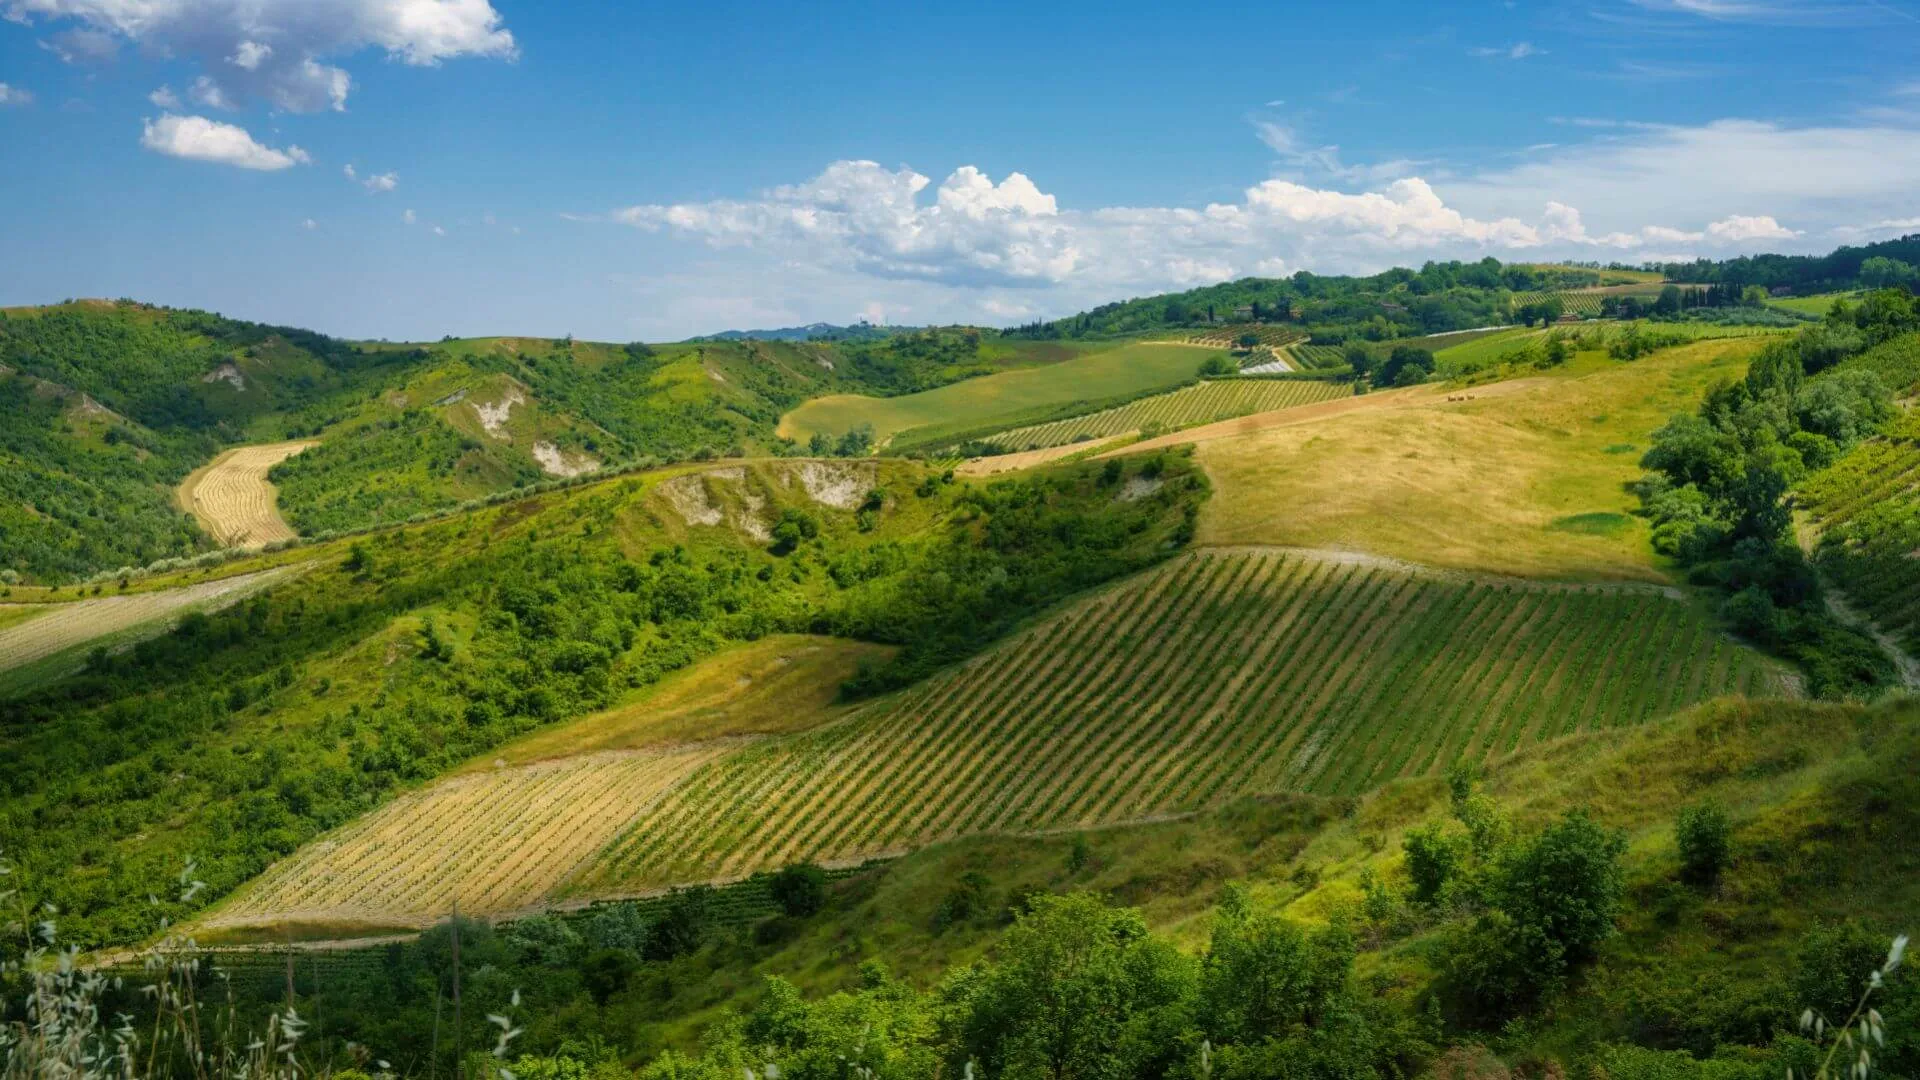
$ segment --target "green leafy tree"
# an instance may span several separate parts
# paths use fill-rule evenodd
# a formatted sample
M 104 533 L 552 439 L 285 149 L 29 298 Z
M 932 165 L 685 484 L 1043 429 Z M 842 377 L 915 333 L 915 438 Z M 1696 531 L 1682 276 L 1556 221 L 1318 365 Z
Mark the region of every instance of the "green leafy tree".
M 1676 820 L 1675 837 L 1682 863 L 1682 873 L 1686 879 L 1700 885 L 1710 885 L 1716 882 L 1728 863 L 1731 852 L 1731 826 L 1725 813 L 1716 803 L 1707 802 L 1684 807 Z
M 1439 900 L 1447 886 L 1456 878 L 1468 854 L 1467 838 L 1436 823 L 1409 830 L 1403 840 L 1406 869 L 1411 880 L 1413 897 L 1418 903 L 1432 904 Z
M 815 914 L 825 907 L 828 897 L 828 883 L 826 873 L 819 867 L 808 862 L 785 867 L 775 874 L 769 884 L 769 891 L 776 904 L 786 916 L 805 917 Z

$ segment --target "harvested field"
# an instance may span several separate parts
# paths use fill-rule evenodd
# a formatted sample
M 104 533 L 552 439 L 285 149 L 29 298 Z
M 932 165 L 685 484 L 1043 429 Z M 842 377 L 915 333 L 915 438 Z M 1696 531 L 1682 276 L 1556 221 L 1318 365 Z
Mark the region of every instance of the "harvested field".
M 266 475 L 276 464 L 317 444 L 309 440 L 241 447 L 224 452 L 207 465 L 191 474 L 181 485 L 176 496 L 181 506 L 194 515 L 209 534 L 226 546 L 255 546 L 278 540 L 294 539 L 297 535 L 280 516 L 276 507 L 276 492 Z
M 1719 633 L 1694 606 L 1659 587 L 1546 585 L 1436 573 L 1369 560 L 1263 548 L 1194 553 L 1098 594 L 976 660 L 833 726 L 749 747 L 706 764 L 621 834 L 565 891 L 584 897 L 736 876 L 801 860 L 840 864 L 970 834 L 1086 828 L 1191 811 L 1261 792 L 1357 793 L 1396 777 L 1430 773 L 1461 757 L 1485 759 L 1564 734 L 1641 722 L 1720 694 L 1784 692 L 1773 663 Z
M 0 625 L 0 672 L 20 668 L 90 642 L 147 627 L 157 634 L 171 625 L 172 618 L 189 610 L 211 610 L 230 605 L 287 572 L 287 568 L 275 568 L 174 589 L 95 598 L 60 604 L 47 604 L 41 613 L 24 615 Z

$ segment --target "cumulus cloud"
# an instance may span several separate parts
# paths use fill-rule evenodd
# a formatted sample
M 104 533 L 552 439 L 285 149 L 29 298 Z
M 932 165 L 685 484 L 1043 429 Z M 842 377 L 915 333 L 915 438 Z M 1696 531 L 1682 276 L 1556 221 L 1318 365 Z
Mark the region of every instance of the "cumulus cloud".
M 0 107 L 30 105 L 35 99 L 34 95 L 27 90 L 4 83 L 0 83 Z
M 323 61 L 373 48 L 409 65 L 430 66 L 458 57 L 514 58 L 515 41 L 488 0 L 354 0 L 347 2 L 289 0 L 0 0 L 0 15 L 17 22 L 71 24 L 47 39 L 49 47 L 76 57 L 125 42 L 198 64 L 208 85 L 195 100 L 205 104 L 259 100 L 293 113 L 344 109 L 352 84 L 348 71 Z
M 359 184 L 371 193 L 384 193 L 394 191 L 398 185 L 397 173 L 390 171 L 385 173 L 362 177 L 357 172 L 354 165 L 350 163 L 344 166 L 344 175 L 349 181 Z
M 1707 234 L 1713 238 L 1733 243 L 1761 240 L 1785 240 L 1801 235 L 1798 231 L 1785 228 L 1771 216 L 1763 215 L 1755 216 L 1735 215 L 1707 225 Z
M 156 106 L 168 110 L 178 110 L 183 107 L 181 100 L 175 92 L 167 85 L 163 85 L 148 95 L 148 100 Z
M 415 211 L 410 208 L 404 210 L 402 217 L 403 223 L 410 226 L 417 222 L 417 217 Z
M 315 230 L 319 227 L 319 223 L 314 218 L 306 218 L 301 223 L 303 228 L 310 231 Z
M 997 184 L 972 165 L 957 169 L 936 189 L 931 205 L 918 199 L 932 180 L 907 167 L 892 171 L 872 161 L 839 161 L 808 182 L 774 188 L 759 199 L 669 205 L 643 204 L 614 211 L 615 221 L 651 231 L 664 229 L 701 238 L 717 247 L 789 244 L 878 276 L 988 284 L 1019 284 L 1062 280 L 1074 271 L 1082 255 L 1073 242 L 1074 230 L 1061 221 L 1054 198 L 1041 192 L 1026 176 L 1015 172 Z
M 278 150 L 259 143 L 243 128 L 197 116 L 184 116 L 168 113 L 158 119 L 145 121 L 141 144 L 146 149 L 173 157 L 224 164 L 260 171 L 274 171 L 311 162 L 310 156 L 297 145 Z
M 194 104 L 229 111 L 236 110 L 237 106 L 221 86 L 205 75 L 196 78 L 188 90 L 188 97 Z

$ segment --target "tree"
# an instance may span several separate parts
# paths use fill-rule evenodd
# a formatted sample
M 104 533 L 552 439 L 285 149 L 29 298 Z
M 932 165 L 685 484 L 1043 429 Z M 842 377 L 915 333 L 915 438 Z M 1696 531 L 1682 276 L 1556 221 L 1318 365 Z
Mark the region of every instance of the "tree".
M 1619 861 L 1628 847 L 1624 832 L 1602 828 L 1582 810 L 1572 810 L 1530 842 L 1512 850 L 1499 868 L 1496 903 L 1522 926 L 1538 927 L 1545 938 L 1556 944 L 1570 963 L 1589 958 L 1599 943 L 1612 934 L 1624 887 L 1624 875 Z
M 1349 342 L 1344 349 L 1344 360 L 1350 366 L 1357 377 L 1366 377 L 1374 366 L 1374 355 L 1365 345 L 1358 342 Z
M 1255 334 L 1250 332 L 1241 335 L 1238 339 L 1238 344 L 1241 349 L 1251 350 L 1260 344 L 1259 337 Z
M 782 556 L 792 553 L 803 541 L 815 538 L 819 531 L 818 521 L 806 511 L 795 508 L 787 508 L 770 531 L 772 541 L 770 552 Z
M 1190 1022 L 1184 1007 L 1196 983 L 1193 963 L 1167 943 L 1149 936 L 1142 916 L 1135 910 L 1110 908 L 1094 895 L 1039 896 L 1001 940 L 997 964 L 949 983 L 946 992 L 956 1007 L 959 1059 L 977 1061 L 987 1076 L 1026 1076 L 1079 1080 L 1162 1075 L 1181 1046 L 1179 1036 Z
M 1676 824 L 1676 843 L 1681 857 L 1683 877 L 1697 885 L 1713 885 L 1724 869 L 1730 857 L 1730 825 L 1724 812 L 1715 803 L 1707 802 L 1687 807 L 1680 812 Z
M 1253 912 L 1243 891 L 1233 888 L 1221 907 L 1201 971 L 1197 1014 L 1215 1044 L 1235 1043 L 1250 1044 L 1322 1022 L 1344 995 L 1355 952 L 1351 936 L 1337 925 L 1309 934 L 1297 924 L 1268 912 Z
M 649 927 L 643 953 L 645 960 L 666 961 L 696 951 L 705 941 L 711 926 L 710 909 L 714 890 L 707 885 L 673 891 L 661 917 Z
M 581 968 L 582 982 L 597 1006 L 604 1008 L 612 997 L 626 990 L 638 966 L 636 958 L 626 950 L 609 948 L 596 951 L 587 958 Z
M 1683 299 L 1681 290 L 1677 286 L 1668 284 L 1660 292 L 1654 306 L 1654 312 L 1659 315 L 1668 316 L 1677 314 L 1681 311 Z
M 828 895 L 826 873 L 819 867 L 808 862 L 789 866 L 776 873 L 769 884 L 769 891 L 777 906 L 789 917 L 807 917 L 824 909 Z
M 1873 256 L 1861 262 L 1859 277 L 1861 284 L 1871 289 L 1885 288 L 1895 286 L 1909 286 L 1920 282 L 1920 270 L 1905 262 L 1883 256 Z
M 1409 830 L 1403 841 L 1407 870 L 1413 886 L 1413 897 L 1417 902 L 1431 904 L 1438 900 L 1465 860 L 1466 848 L 1464 837 L 1436 823 Z

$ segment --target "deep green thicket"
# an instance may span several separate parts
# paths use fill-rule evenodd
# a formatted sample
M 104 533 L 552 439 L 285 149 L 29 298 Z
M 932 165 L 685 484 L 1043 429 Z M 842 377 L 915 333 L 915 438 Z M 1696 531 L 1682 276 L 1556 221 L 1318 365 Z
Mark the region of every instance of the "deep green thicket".
M 193 854 L 212 895 L 222 895 L 321 831 L 360 815 L 395 792 L 540 725 L 596 710 L 723 646 L 777 632 L 825 632 L 908 645 L 896 665 L 862 674 L 857 692 L 901 684 L 984 643 L 1043 606 L 1169 554 L 1185 540 L 1205 488 L 1185 458 L 1153 459 L 1167 480 L 1156 497 L 1123 502 L 1093 466 L 971 487 L 904 464 L 888 467 L 907 494 L 854 511 L 788 506 L 815 528 L 780 554 L 717 537 L 675 544 L 663 534 L 644 479 L 630 478 L 368 537 L 245 605 L 214 616 L 189 616 L 176 632 L 94 661 L 88 672 L 0 709 L 0 848 L 20 862 L 31 898 L 59 906 L 65 932 L 83 944 L 130 941 L 152 928 L 147 891 Z M 763 493 L 775 505 L 795 499 L 770 483 Z
M 1897 340 L 1920 326 L 1911 295 L 1901 288 L 1872 293 L 1857 311 L 1838 304 L 1826 324 L 1766 347 L 1754 360 L 1744 381 L 1715 386 L 1695 414 L 1677 416 L 1657 433 L 1641 464 L 1653 473 L 1639 485 L 1645 513 L 1654 521 L 1654 547 L 1683 561 L 1696 582 L 1717 586 L 1727 594 L 1722 610 L 1739 633 L 1801 664 L 1811 691 L 1820 696 L 1868 695 L 1891 680 L 1892 665 L 1872 639 L 1837 622 L 1825 607 L 1818 579 L 1793 534 L 1789 491 L 1881 427 L 1895 414 L 1888 388 L 1874 368 L 1847 362 L 1869 345 Z

